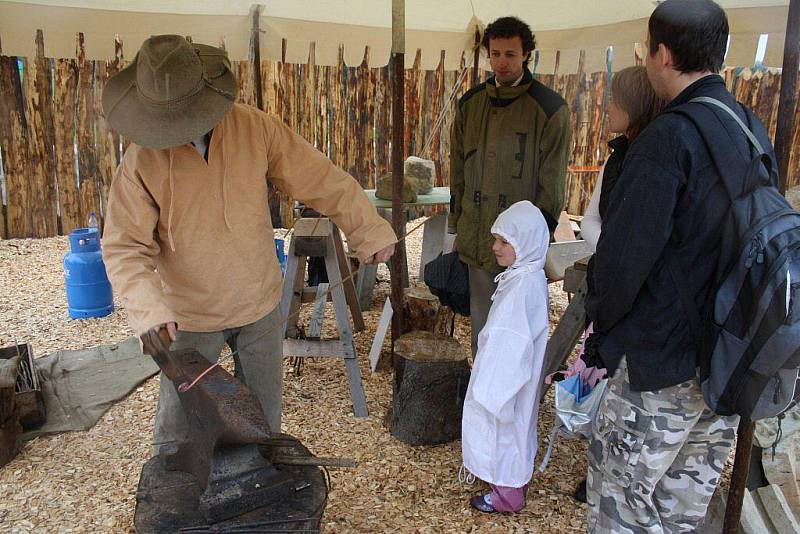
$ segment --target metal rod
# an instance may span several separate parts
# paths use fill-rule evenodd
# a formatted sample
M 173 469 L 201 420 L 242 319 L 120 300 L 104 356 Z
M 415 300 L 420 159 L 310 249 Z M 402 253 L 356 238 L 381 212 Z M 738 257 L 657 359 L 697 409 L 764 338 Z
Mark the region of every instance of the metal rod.
M 754 431 L 754 423 L 743 420 L 739 424 L 737 432 L 737 441 L 734 464 L 726 506 L 722 534 L 738 534 L 744 495 L 747 490 L 746 484 L 749 468 Z
M 336 458 L 324 457 L 304 456 L 280 455 L 271 457 L 272 463 L 279 465 L 323 466 L 327 467 L 348 468 L 356 467 L 355 460 L 348 458 Z
M 789 179 L 788 172 L 795 126 L 798 76 L 798 69 L 800 61 L 800 0 L 791 0 L 789 4 L 781 79 L 781 87 L 775 138 L 775 153 L 778 160 L 780 187 L 780 192 L 785 195 Z

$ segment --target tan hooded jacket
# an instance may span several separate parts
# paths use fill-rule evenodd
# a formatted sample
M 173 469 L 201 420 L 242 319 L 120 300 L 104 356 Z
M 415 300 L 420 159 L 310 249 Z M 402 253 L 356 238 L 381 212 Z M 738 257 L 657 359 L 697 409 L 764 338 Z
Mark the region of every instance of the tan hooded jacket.
M 180 330 L 206 332 L 242 326 L 260 319 L 279 305 L 282 283 L 268 206 L 268 182 L 321 213 L 327 214 L 343 230 L 362 261 L 397 240 L 389 224 L 378 215 L 358 183 L 280 121 L 252 107 L 236 104 L 214 129 L 206 161 L 191 144 L 160 150 L 130 144 L 110 189 L 103 240 L 104 260 L 115 292 L 122 297 L 132 327 L 138 335 L 157 325 L 176 321 Z

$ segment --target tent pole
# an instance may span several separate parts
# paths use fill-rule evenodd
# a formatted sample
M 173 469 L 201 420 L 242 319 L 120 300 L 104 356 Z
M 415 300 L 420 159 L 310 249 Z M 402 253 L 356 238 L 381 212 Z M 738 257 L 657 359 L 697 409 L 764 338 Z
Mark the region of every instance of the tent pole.
M 404 176 L 404 92 L 405 8 L 405 0 L 392 0 L 392 147 L 391 159 L 392 167 L 392 224 L 397 237 L 401 239 L 405 232 L 405 223 L 402 202 L 402 188 Z M 402 335 L 403 321 L 403 269 L 405 252 L 404 241 L 401 240 L 397 245 L 391 264 L 391 301 L 393 309 L 392 328 L 392 344 Z M 395 386 L 397 387 L 402 379 L 401 359 L 393 354 L 393 361 L 395 372 Z
M 260 17 L 263 6 L 255 3 L 251 8 L 252 17 L 251 40 L 251 54 L 250 58 L 252 62 L 252 71 L 254 86 L 256 104 L 259 110 L 264 111 L 262 88 L 261 74 L 260 37 Z
M 798 70 L 800 59 L 800 0 L 791 0 L 789 5 L 781 79 L 781 88 L 777 119 L 775 139 L 775 151 L 778 162 L 780 185 L 780 192 L 785 195 L 788 184 L 790 183 L 788 173 L 796 115 L 795 111 L 797 99 Z

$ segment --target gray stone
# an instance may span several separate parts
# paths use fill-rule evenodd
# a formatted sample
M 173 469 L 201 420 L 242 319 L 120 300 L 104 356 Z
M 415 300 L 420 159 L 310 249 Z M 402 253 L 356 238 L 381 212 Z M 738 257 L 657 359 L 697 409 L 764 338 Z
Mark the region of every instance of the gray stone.
M 422 195 L 429 194 L 433 188 L 435 177 L 435 165 L 433 161 L 411 156 L 404 161 L 404 173 L 406 177 L 411 179 L 414 184 L 416 193 Z

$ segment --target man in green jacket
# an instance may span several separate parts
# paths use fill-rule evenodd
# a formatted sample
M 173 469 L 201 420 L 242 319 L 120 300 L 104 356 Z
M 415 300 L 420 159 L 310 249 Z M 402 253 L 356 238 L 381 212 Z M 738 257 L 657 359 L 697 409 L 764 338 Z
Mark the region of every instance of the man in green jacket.
M 451 134 L 451 200 L 448 232 L 457 234 L 455 245 L 460 257 L 469 267 L 473 357 L 477 350 L 477 336 L 485 324 L 495 287 L 494 277 L 503 270 L 498 264 L 492 251 L 493 238 L 490 229 L 498 214 L 517 201 L 528 199 L 542 211 L 552 235 L 564 203 L 564 184 L 571 138 L 569 109 L 561 96 L 532 78 L 527 66 L 535 46 L 534 37 L 528 25 L 514 17 L 501 17 L 485 29 L 482 44 L 487 51 L 494 76 L 469 91 L 460 99 Z

